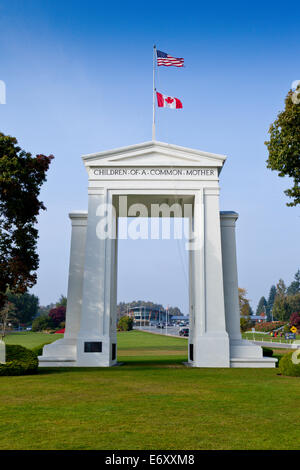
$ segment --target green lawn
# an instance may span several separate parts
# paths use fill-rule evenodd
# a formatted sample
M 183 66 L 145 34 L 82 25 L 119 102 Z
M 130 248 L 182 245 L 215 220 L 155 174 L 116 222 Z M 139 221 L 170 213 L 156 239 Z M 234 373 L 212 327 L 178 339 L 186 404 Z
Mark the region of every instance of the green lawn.
M 63 334 L 48 334 L 37 332 L 29 332 L 14 332 L 7 335 L 4 339 L 7 344 L 18 344 L 30 349 L 37 346 L 44 344 L 53 342 L 63 337 Z
M 126 363 L 121 367 L 89 369 L 40 369 L 36 376 L 0 377 L 0 449 L 213 449 L 300 449 L 299 423 L 300 419 L 300 378 L 278 376 L 278 369 L 196 369 L 184 367 L 181 362 L 186 356 L 187 340 L 137 332 L 119 333 L 119 360 Z M 32 333 L 23 340 L 34 341 Z

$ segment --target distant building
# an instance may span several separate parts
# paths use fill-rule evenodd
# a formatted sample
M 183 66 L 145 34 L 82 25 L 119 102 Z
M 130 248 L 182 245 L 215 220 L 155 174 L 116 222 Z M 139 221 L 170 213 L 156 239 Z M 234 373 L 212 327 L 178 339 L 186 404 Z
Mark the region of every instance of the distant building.
M 267 321 L 267 316 L 263 313 L 259 315 L 251 315 L 250 317 L 251 321 L 253 321 L 255 323 L 259 323 Z
M 172 316 L 172 321 L 176 321 L 174 322 L 181 321 L 185 322 L 189 321 L 189 316 L 187 315 L 174 316 L 176 315 Z
M 151 323 L 166 322 L 167 316 L 169 322 L 171 315 L 167 315 L 167 311 L 163 309 L 159 309 L 151 307 L 139 306 L 140 307 L 135 307 L 128 310 L 128 314 L 133 320 L 135 325 L 143 326 L 147 326 Z

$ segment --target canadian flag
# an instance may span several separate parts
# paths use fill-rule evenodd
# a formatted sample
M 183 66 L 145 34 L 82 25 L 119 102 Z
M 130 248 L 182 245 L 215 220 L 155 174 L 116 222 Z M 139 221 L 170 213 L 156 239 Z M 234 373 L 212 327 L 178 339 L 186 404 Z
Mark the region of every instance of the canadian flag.
M 156 92 L 157 97 L 158 107 L 165 107 L 173 109 L 178 109 L 183 108 L 182 103 L 178 98 L 172 97 Z

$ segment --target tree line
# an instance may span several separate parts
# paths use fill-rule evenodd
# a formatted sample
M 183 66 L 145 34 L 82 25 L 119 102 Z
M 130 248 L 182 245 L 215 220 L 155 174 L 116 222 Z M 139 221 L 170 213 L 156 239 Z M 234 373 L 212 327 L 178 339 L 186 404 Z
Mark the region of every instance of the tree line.
M 50 331 L 64 328 L 66 315 L 67 299 L 64 295 L 61 295 L 57 302 L 44 306 L 39 306 L 39 298 L 33 294 L 26 293 L 22 294 L 14 294 L 8 291 L 6 294 L 6 302 L 4 306 L 0 311 L 0 325 L 3 337 L 6 331 L 11 330 L 15 328 L 32 326 L 32 331 Z M 139 307 L 149 307 L 155 310 L 165 310 L 162 304 L 154 303 L 150 301 L 136 300 L 128 303 L 120 301 L 117 305 L 117 321 L 128 314 L 132 308 Z M 178 307 L 169 307 L 169 313 L 173 315 L 183 315 Z
M 294 274 L 294 279 L 288 287 L 286 285 L 283 279 L 280 279 L 276 285 L 272 285 L 267 300 L 263 295 L 260 299 L 256 311 L 256 315 L 260 315 L 265 312 L 268 321 L 276 320 L 281 321 L 288 321 L 293 313 L 300 312 L 300 269 Z

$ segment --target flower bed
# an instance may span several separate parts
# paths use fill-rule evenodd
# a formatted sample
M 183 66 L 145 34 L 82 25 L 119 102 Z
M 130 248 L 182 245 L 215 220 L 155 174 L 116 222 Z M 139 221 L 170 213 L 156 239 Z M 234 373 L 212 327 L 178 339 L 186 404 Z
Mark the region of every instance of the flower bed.
M 270 332 L 277 329 L 286 324 L 286 322 L 278 321 L 274 322 L 269 322 L 259 323 L 255 325 L 255 331 L 260 332 Z

